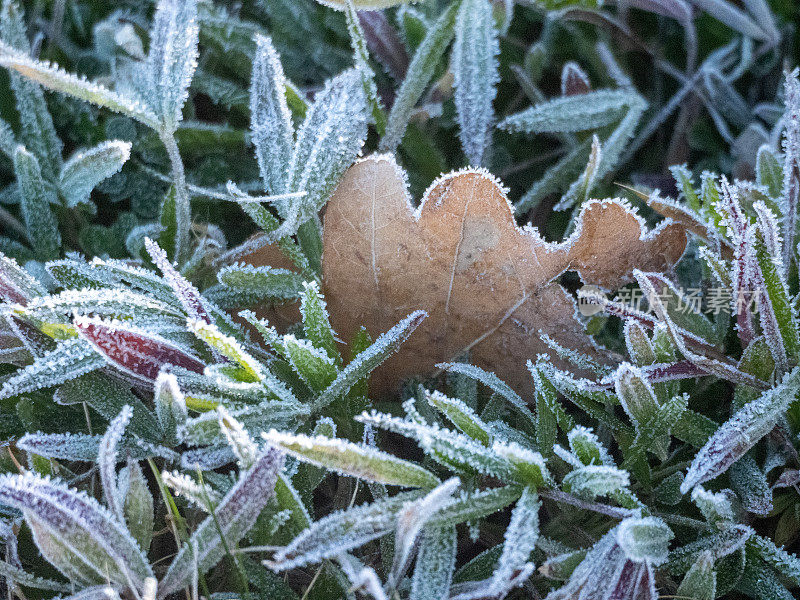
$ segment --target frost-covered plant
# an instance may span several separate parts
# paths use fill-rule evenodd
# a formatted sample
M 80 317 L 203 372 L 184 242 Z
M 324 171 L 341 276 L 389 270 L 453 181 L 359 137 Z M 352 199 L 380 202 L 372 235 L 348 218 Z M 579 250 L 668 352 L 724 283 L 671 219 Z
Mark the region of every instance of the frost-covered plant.
M 800 194 L 800 87 L 791 52 L 792 12 L 761 0 L 495 1 L 306 0 L 59 2 L 3 0 L 0 15 L 0 425 L 5 453 L 0 461 L 0 577 L 9 597 L 89 599 L 244 598 L 418 600 L 737 598 L 791 599 L 800 590 L 800 404 L 798 201 Z M 630 199 L 618 199 L 615 181 L 625 181 Z

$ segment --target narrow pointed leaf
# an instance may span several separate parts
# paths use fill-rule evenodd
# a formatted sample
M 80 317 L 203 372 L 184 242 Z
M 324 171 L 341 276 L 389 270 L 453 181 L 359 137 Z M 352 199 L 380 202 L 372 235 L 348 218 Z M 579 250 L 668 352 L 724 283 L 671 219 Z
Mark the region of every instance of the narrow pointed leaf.
M 56 258 L 60 252 L 61 236 L 58 227 L 58 223 L 50 205 L 55 202 L 56 198 L 51 186 L 44 181 L 38 160 L 22 146 L 18 146 L 14 154 L 14 171 L 17 178 L 21 199 L 21 208 L 29 239 L 34 249 L 36 256 L 42 260 Z
M 723 473 L 772 429 L 790 404 L 796 400 L 800 391 L 800 367 L 795 367 L 777 386 L 763 393 L 760 397 L 746 405 L 718 429 L 707 443 L 696 455 L 681 486 L 681 492 L 686 493 L 695 486 L 715 478 Z
M 126 405 L 117 417 L 112 420 L 101 441 L 98 456 L 98 466 L 105 500 L 108 507 L 120 522 L 124 523 L 123 502 L 120 493 L 117 478 L 116 464 L 118 459 L 118 445 L 132 416 L 132 409 Z
M 401 143 L 414 108 L 428 85 L 446 50 L 453 38 L 456 18 L 460 5 L 460 0 L 452 1 L 428 31 L 416 51 L 397 94 L 389 116 L 385 134 L 381 140 L 379 149 L 384 152 L 393 152 Z
M 153 576 L 149 563 L 123 524 L 95 500 L 84 493 L 75 491 L 60 482 L 29 473 L 23 475 L 3 475 L 0 479 L 0 502 L 23 511 L 39 548 L 49 561 L 66 575 L 86 584 L 100 584 L 109 580 L 123 586 L 131 584 L 141 592 L 146 578 Z
M 0 65 L 13 70 L 45 87 L 112 110 L 133 118 L 154 129 L 158 129 L 159 125 L 158 119 L 151 109 L 144 104 L 139 98 L 127 97 L 110 90 L 102 85 L 96 84 L 76 75 L 68 73 L 52 64 L 33 60 L 26 55 L 0 42 Z
M 368 374 L 399 348 L 400 344 L 418 327 L 427 315 L 424 311 L 415 311 L 388 331 L 380 335 L 377 340 L 364 351 L 359 354 L 344 368 L 333 382 L 316 398 L 316 405 L 321 407 L 329 404 L 346 393 L 362 378 Z
M 147 80 L 155 111 L 159 116 L 166 131 L 174 131 L 182 118 L 182 108 L 188 96 L 188 88 L 197 65 L 199 26 L 197 19 L 197 0 L 160 0 L 157 6 L 152 29 L 150 47 L 146 63 Z
M 498 62 L 499 44 L 494 23 L 493 7 L 489 0 L 463 0 L 455 24 L 455 37 L 451 60 L 454 77 L 456 111 L 460 128 L 459 134 L 463 148 L 470 164 L 477 166 L 484 164 L 486 152 L 489 147 L 494 118 L 493 101 L 496 95 L 496 85 L 499 80 L 499 66 Z
M 285 92 L 286 81 L 280 59 L 269 37 L 256 35 L 256 51 L 252 71 L 250 95 L 251 129 L 261 177 L 269 194 L 278 194 L 286 191 L 289 163 L 293 152 L 294 132 Z
M 347 475 L 378 483 L 401 486 L 430 488 L 439 484 L 439 479 L 424 468 L 368 446 L 355 444 L 339 439 L 322 436 L 309 437 L 304 435 L 283 433 L 273 430 L 263 434 L 264 439 L 302 461 Z
M 215 565 L 225 554 L 225 546 L 235 545 L 250 529 L 263 508 L 273 496 L 278 474 L 283 465 L 283 453 L 274 449 L 266 449 L 252 468 L 243 473 L 240 478 L 218 505 L 213 516 L 209 516 L 199 525 L 186 544 L 181 548 L 158 587 L 158 598 L 163 599 L 188 584 L 195 571 L 203 573 Z M 222 530 L 226 544 L 221 540 L 217 527 Z

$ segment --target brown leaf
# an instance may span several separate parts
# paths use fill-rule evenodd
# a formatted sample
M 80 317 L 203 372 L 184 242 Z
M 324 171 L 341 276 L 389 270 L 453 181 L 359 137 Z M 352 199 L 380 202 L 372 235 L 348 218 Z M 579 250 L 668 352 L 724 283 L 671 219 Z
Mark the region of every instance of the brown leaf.
M 533 386 L 524 363 L 549 350 L 539 339 L 540 330 L 565 346 L 601 358 L 603 353 L 590 339 L 575 316 L 575 302 L 554 279 L 567 270 L 577 270 L 585 283 L 614 289 L 628 280 L 634 266 L 647 271 L 663 271 L 681 258 L 687 239 L 682 226 L 670 223 L 646 233 L 642 220 L 621 200 L 592 201 L 583 208 L 573 235 L 560 245 L 545 242 L 534 228 L 518 228 L 503 189 L 487 172 L 467 170 L 444 176 L 428 190 L 418 210 L 414 210 L 406 190 L 405 175 L 391 156 L 375 156 L 360 161 L 347 171 L 327 206 L 324 223 L 323 286 L 333 324 L 341 339 L 348 341 L 362 324 L 376 337 L 415 309 L 425 309 L 430 315 L 396 355 L 374 373 L 371 389 L 376 392 L 393 392 L 405 377 L 434 374 L 436 364 L 469 352 L 473 363 L 495 373 L 523 394 Z

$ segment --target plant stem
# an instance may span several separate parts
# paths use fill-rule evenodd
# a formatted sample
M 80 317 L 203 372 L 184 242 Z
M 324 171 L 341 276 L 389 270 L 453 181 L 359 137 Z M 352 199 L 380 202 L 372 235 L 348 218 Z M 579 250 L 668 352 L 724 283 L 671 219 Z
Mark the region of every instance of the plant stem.
M 237 570 L 242 588 L 242 591 L 245 596 L 249 595 L 249 591 L 248 578 L 240 561 L 237 554 L 233 553 L 228 544 L 223 530 L 217 518 L 216 512 L 216 508 L 212 503 L 208 495 L 200 468 L 198 466 L 197 473 L 200 484 L 204 502 L 211 517 L 219 536 L 224 550 L 230 558 Z
M 190 195 L 187 188 L 184 167 L 176 140 L 173 132 L 162 132 L 160 137 L 167 151 L 171 165 L 172 177 L 176 190 L 176 229 L 174 259 L 178 266 L 182 265 L 188 254 L 189 232 L 191 224 L 191 210 Z

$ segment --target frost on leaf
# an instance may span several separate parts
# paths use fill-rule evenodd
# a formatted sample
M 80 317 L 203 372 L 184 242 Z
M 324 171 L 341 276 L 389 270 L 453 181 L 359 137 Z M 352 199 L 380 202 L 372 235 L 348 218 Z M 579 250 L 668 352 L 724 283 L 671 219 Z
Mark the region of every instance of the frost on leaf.
M 261 454 L 252 467 L 241 475 L 238 481 L 220 502 L 213 515 L 206 518 L 197 528 L 188 542 L 183 545 L 159 585 L 158 598 L 163 599 L 186 585 L 195 571 L 204 572 L 211 568 L 225 555 L 227 547 L 237 543 L 253 525 L 264 507 L 273 496 L 278 474 L 283 466 L 283 454 L 278 450 L 270 448 Z M 224 542 L 220 537 L 220 533 L 225 536 Z
M 273 194 L 283 193 L 287 176 L 287 166 L 291 158 L 294 141 L 294 132 L 285 92 L 286 81 L 280 59 L 270 39 L 258 34 L 255 39 L 257 48 L 253 64 L 250 94 L 251 128 L 261 177 L 267 190 Z
M 13 302 L 18 304 L 25 305 L 32 298 L 46 294 L 46 289 L 26 271 L 12 258 L 9 258 L 0 252 L 0 300 L 6 302 Z
M 503 548 L 493 575 L 470 590 L 455 596 L 456 600 L 477 600 L 483 598 L 503 598 L 514 588 L 522 585 L 530 576 L 534 569 L 534 564 L 528 561 L 539 537 L 539 511 L 541 504 L 535 491 L 526 487 L 513 511 L 510 523 L 505 533 Z
M 483 171 L 467 170 L 444 176 L 427 191 L 419 208 L 415 212 L 405 187 L 405 175 L 391 156 L 374 156 L 349 168 L 328 204 L 324 223 L 323 286 L 334 328 L 343 340 L 350 340 L 362 323 L 373 336 L 385 331 L 414 308 L 426 310 L 430 316 L 394 357 L 378 370 L 372 380 L 378 390 L 393 390 L 403 378 L 432 372 L 436 363 L 449 361 L 469 350 L 472 360 L 521 391 L 529 387 L 522 358 L 550 351 L 537 337 L 540 330 L 561 345 L 599 359 L 601 355 L 576 319 L 574 302 L 553 279 L 568 270 L 578 270 L 584 281 L 612 289 L 627 281 L 634 265 L 648 264 L 654 271 L 666 269 L 681 257 L 686 243 L 683 227 L 671 224 L 648 233 L 635 213 L 621 200 L 595 201 L 585 204 L 574 234 L 561 244 L 546 243 L 535 229 L 517 227 L 505 193 L 497 181 Z
M 59 385 L 102 367 L 104 363 L 103 358 L 83 340 L 78 338 L 72 338 L 59 343 L 55 349 L 40 357 L 33 363 L 17 371 L 5 380 L 0 388 L 0 399 L 2 399 L 51 386 Z
M 117 480 L 116 464 L 118 459 L 119 444 L 132 415 L 132 409 L 126 405 L 116 418 L 112 420 L 100 443 L 100 448 L 98 454 L 98 464 L 104 496 L 107 505 L 120 521 L 124 523 L 123 504 Z
M 440 482 L 433 474 L 421 467 L 369 446 L 356 444 L 341 439 L 318 436 L 312 437 L 300 434 L 289 434 L 272 430 L 262 435 L 268 443 L 276 446 L 302 461 L 347 475 L 388 485 L 398 485 L 412 487 L 434 487 Z
M 348 551 L 391 532 L 395 524 L 397 514 L 407 502 L 419 497 L 419 492 L 406 492 L 368 504 L 358 506 L 344 511 L 334 512 L 317 521 L 301 533 L 288 545 L 278 551 L 267 565 L 275 571 L 283 571 L 319 561 Z
M 188 88 L 197 65 L 199 26 L 197 19 L 197 0 L 159 0 L 151 32 L 150 48 L 144 68 L 144 75 L 150 96 L 148 99 L 168 130 L 173 132 L 182 118 L 182 108 L 188 96 Z
M 123 141 L 116 140 L 101 143 L 90 149 L 75 153 L 64 165 L 59 176 L 59 187 L 67 201 L 67 205 L 71 208 L 88 201 L 91 191 L 102 181 L 118 172 L 130 156 L 131 144 Z
M 153 261 L 162 272 L 165 280 L 170 286 L 183 307 L 189 318 L 211 323 L 211 319 L 208 313 L 204 300 L 195 286 L 181 275 L 170 262 L 165 251 L 149 238 L 145 237 L 144 242 L 146 248 Z
M 498 63 L 499 45 L 495 28 L 492 4 L 487 0 L 467 0 L 462 3 L 456 20 L 455 37 L 451 62 L 454 73 L 455 101 L 460 130 L 461 144 L 470 163 L 477 166 L 485 163 L 485 155 L 489 144 L 494 115 L 492 104 L 497 92 L 496 85 L 499 79 L 499 67 Z
M 0 503 L 23 511 L 38 548 L 47 559 L 71 580 L 86 584 L 101 584 L 109 581 L 141 590 L 147 577 L 154 576 L 146 558 L 123 524 L 93 498 L 69 488 L 59 481 L 28 473 L 24 475 L 3 475 L 0 479 Z
M 163 365 L 169 364 L 185 368 L 191 371 L 201 373 L 204 366 L 198 359 L 168 341 L 120 322 L 79 317 L 74 322 L 81 336 L 85 339 L 112 365 L 125 372 L 147 381 L 155 381 Z
M 546 600 L 570 600 L 574 598 L 634 598 L 644 600 L 656 600 L 658 596 L 655 586 L 653 567 L 662 563 L 667 556 L 668 542 L 673 536 L 671 530 L 659 519 L 652 517 L 626 519 L 598 541 L 574 571 L 566 584 L 548 595 Z
M 460 487 L 461 483 L 458 478 L 451 478 L 432 490 L 425 496 L 415 501 L 407 503 L 398 513 L 395 534 L 395 552 L 390 577 L 390 583 L 393 587 L 397 585 L 404 574 L 421 531 L 428 521 L 450 501 L 454 492 Z
M 726 471 L 760 440 L 771 431 L 790 404 L 797 399 L 800 389 L 800 367 L 795 367 L 777 386 L 763 393 L 760 397 L 745 405 L 720 427 L 696 455 L 681 486 L 681 492 L 685 494 L 695 486 L 715 478 Z
M 258 457 L 258 447 L 242 424 L 233 417 L 230 414 L 223 406 L 217 408 L 219 426 L 233 452 L 236 456 L 241 469 L 248 469 L 254 464 Z

